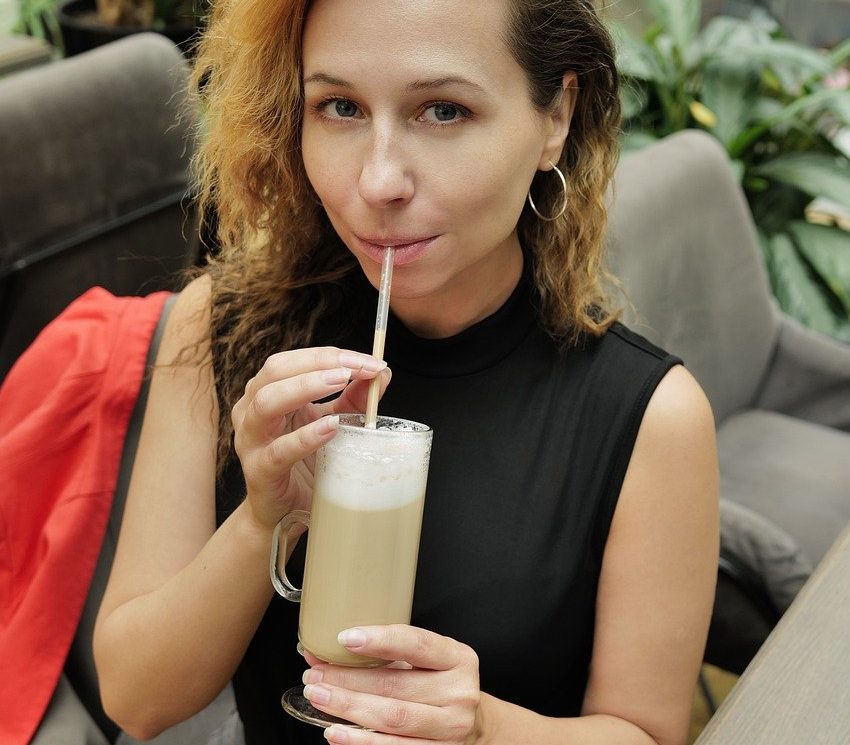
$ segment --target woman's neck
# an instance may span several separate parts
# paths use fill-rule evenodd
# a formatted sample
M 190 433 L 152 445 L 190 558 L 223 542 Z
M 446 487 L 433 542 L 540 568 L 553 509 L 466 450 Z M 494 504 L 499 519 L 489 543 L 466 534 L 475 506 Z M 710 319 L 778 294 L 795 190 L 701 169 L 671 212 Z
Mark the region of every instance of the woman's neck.
M 474 271 L 468 270 L 453 278 L 440 291 L 425 298 L 393 299 L 391 309 L 410 331 L 422 338 L 437 339 L 454 336 L 496 312 L 504 303 L 516 287 L 522 274 L 524 258 L 520 247 L 517 242 L 513 247 L 503 252 L 503 256 L 491 257 Z

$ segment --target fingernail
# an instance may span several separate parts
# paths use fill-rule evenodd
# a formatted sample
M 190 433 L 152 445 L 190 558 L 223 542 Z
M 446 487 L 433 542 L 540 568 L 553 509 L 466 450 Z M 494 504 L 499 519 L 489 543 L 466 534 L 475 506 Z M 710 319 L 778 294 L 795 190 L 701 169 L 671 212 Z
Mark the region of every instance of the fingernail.
M 338 635 L 338 642 L 347 647 L 358 647 L 363 645 L 366 641 L 366 634 L 360 629 L 354 628 L 342 631 Z
M 351 376 L 351 370 L 345 367 L 329 370 L 322 371 L 322 377 L 325 383 L 332 385 L 337 385 L 347 382 Z
M 339 415 L 329 415 L 324 417 L 320 420 L 322 433 L 327 433 L 338 429 L 340 420 Z
M 321 671 L 309 668 L 302 674 L 302 681 L 305 685 L 308 684 L 316 684 L 321 682 L 323 675 Z
M 327 740 L 338 745 L 346 745 L 349 741 L 349 736 L 347 728 L 337 725 L 333 725 L 324 730 L 324 735 Z
M 355 370 L 363 369 L 372 372 L 379 372 L 386 368 L 387 363 L 383 361 L 379 361 L 368 355 L 342 351 L 339 356 L 339 363 Z
M 318 685 L 306 685 L 304 689 L 304 696 L 314 703 L 321 705 L 325 705 L 329 703 L 330 699 L 330 690 L 324 686 Z

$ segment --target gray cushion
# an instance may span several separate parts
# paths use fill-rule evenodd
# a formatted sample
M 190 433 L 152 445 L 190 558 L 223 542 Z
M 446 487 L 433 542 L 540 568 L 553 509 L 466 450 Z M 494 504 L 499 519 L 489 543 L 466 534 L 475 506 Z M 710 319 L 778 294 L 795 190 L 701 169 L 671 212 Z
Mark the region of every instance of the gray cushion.
M 744 505 L 774 523 L 795 539 L 807 560 L 816 566 L 850 519 L 850 434 L 773 412 L 751 410 L 729 417 L 718 430 L 718 439 L 722 496 L 726 499 Z
M 684 131 L 623 158 L 615 178 L 609 235 L 609 254 L 615 274 L 621 278 L 638 314 L 626 312 L 626 321 L 637 331 L 682 359 L 704 388 L 719 422 L 736 410 L 750 406 L 767 368 L 778 332 L 778 318 L 774 313 L 767 280 L 748 207 L 724 151 L 714 138 L 702 132 Z
M 108 745 L 109 742 L 94 722 L 82 704 L 64 674 L 60 679 L 47 710 L 30 745 Z
M 738 503 L 727 499 L 720 499 L 720 552 L 722 556 L 734 559 L 737 565 L 745 567 L 750 574 L 760 579 L 768 596 L 779 613 L 784 613 L 813 571 L 812 563 L 805 557 L 796 541 L 787 533 L 761 515 Z
M 793 318 L 782 314 L 780 322 L 780 335 L 769 373 L 759 397 L 754 403 L 754 408 L 768 409 L 845 431 L 850 433 L 850 344 L 820 334 L 803 326 Z
M 116 745 L 142 745 L 146 742 L 150 745 L 244 745 L 244 730 L 237 711 L 232 686 L 228 685 L 215 700 L 196 715 L 166 730 L 152 740 L 140 741 L 121 733 L 116 741 Z

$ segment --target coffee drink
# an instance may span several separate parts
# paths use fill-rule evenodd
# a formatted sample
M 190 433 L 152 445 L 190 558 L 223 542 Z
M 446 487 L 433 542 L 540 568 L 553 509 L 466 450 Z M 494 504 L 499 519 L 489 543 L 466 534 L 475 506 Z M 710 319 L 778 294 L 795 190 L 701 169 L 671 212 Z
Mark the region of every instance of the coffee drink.
M 282 521 L 281 530 L 294 521 L 309 523 L 303 590 L 299 591 L 275 571 L 278 550 L 276 541 L 272 554 L 272 578 L 279 592 L 293 600 L 300 600 L 299 639 L 303 647 L 325 662 L 361 667 L 380 666 L 388 661 L 351 653 L 336 640 L 340 631 L 359 625 L 408 624 L 410 620 L 432 433 L 426 425 L 389 417 L 378 417 L 376 428 L 365 428 L 363 415 L 346 414 L 340 416 L 340 427 L 334 438 L 320 449 L 316 456 L 312 514 L 294 513 Z
M 314 492 L 313 505 L 298 635 L 303 646 L 316 656 L 328 662 L 356 666 L 380 665 L 385 661 L 353 654 L 337 643 L 337 634 L 344 629 L 360 625 L 409 623 L 412 603 L 424 493 L 407 500 L 403 494 L 384 507 L 373 509 L 354 509 L 333 499 L 329 494 Z

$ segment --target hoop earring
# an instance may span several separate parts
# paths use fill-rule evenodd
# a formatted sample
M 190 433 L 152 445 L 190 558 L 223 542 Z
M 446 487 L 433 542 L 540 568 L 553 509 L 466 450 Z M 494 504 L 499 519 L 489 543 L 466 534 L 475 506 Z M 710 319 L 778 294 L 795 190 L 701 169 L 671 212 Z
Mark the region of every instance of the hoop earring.
M 561 170 L 553 163 L 548 161 L 558 176 L 562 184 L 563 196 L 563 202 L 560 210 L 554 217 L 547 217 L 541 214 L 537 209 L 532 198 L 530 188 L 527 197 L 528 203 L 533 211 L 539 219 L 547 222 L 557 220 L 565 213 L 568 203 L 567 182 Z

